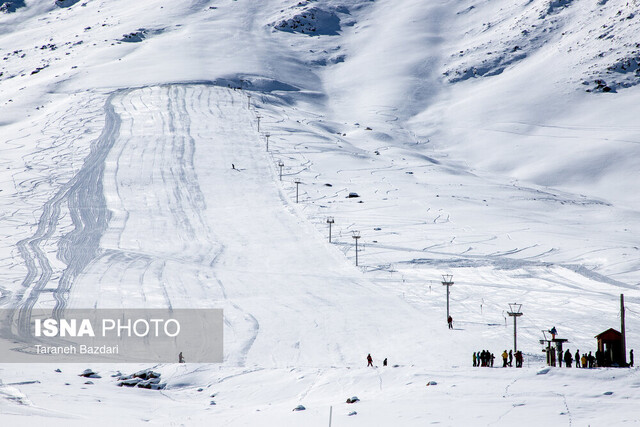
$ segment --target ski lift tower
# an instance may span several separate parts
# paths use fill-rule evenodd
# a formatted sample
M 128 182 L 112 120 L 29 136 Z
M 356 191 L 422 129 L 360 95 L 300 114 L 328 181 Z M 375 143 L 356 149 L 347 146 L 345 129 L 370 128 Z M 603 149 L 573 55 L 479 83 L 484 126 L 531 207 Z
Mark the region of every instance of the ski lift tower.
M 296 205 L 299 201 L 299 185 L 301 182 L 301 180 L 297 178 L 294 181 L 294 182 L 296 185 Z
M 521 308 L 522 304 L 512 303 L 509 304 L 510 310 L 507 314 L 512 317 L 513 317 L 514 321 L 514 353 L 518 352 L 517 351 L 517 318 L 523 315 L 522 311 L 521 313 Z
M 279 160 L 277 165 L 278 165 L 280 171 L 279 172 L 279 178 L 281 182 L 282 180 L 282 170 L 284 166 L 284 163 L 280 160 Z
M 266 150 L 268 153 L 269 149 L 269 139 L 271 135 L 268 131 L 266 134 L 265 132 L 266 144 Z
M 359 240 L 361 236 L 359 231 L 354 231 L 356 230 L 352 231 L 352 236 L 355 241 L 355 252 L 356 254 L 355 265 L 358 266 L 358 240 Z
M 260 130 L 260 119 L 263 117 L 259 114 L 256 115 L 257 123 L 257 131 L 259 134 Z
M 446 292 L 447 300 L 446 310 L 447 314 L 447 322 L 448 320 L 450 315 L 449 304 L 450 288 L 454 283 L 452 280 L 453 275 L 451 274 L 443 274 L 442 277 L 443 278 L 442 285 L 446 286 L 447 294 Z
M 331 243 L 332 239 L 331 229 L 332 225 L 335 222 L 333 217 L 327 217 L 326 221 L 329 225 L 329 243 Z

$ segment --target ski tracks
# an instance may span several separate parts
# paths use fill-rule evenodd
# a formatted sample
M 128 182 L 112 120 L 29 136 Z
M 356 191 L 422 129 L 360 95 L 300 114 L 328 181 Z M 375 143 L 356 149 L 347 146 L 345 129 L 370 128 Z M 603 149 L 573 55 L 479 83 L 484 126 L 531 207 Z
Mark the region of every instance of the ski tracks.
M 102 167 L 106 156 L 114 142 L 118 131 L 119 122 L 110 104 L 115 94 L 108 98 L 105 109 L 105 123 L 102 134 L 92 145 L 91 151 L 79 172 L 67 182 L 44 204 L 37 228 L 33 235 L 18 242 L 17 247 L 27 267 L 27 274 L 22 282 L 21 289 L 13 298 L 16 302 L 13 317 L 22 333 L 28 331 L 31 311 L 38 301 L 43 292 L 52 292 L 55 301 L 54 312 L 58 314 L 65 308 L 69 289 L 74 279 L 98 251 L 99 237 L 106 226 L 108 219 L 103 196 L 101 190 Z M 45 289 L 52 277 L 53 269 L 44 248 L 54 236 L 61 219 L 62 205 L 67 204 L 75 230 L 60 239 L 58 246 L 58 256 L 67 266 L 61 276 L 55 289 Z

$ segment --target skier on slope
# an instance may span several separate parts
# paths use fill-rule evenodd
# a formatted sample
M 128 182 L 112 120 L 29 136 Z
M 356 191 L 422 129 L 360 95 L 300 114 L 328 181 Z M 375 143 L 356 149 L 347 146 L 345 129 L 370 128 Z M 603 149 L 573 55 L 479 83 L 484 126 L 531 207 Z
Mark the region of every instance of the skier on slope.
M 367 363 L 368 361 L 367 367 L 369 366 L 373 367 L 373 363 L 372 363 L 373 361 L 372 357 L 369 353 L 367 357 Z

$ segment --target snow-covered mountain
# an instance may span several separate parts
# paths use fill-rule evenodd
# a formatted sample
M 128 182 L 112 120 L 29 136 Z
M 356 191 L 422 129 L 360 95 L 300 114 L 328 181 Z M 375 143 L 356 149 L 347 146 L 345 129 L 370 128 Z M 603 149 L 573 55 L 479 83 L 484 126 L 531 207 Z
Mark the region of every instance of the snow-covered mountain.
M 640 3 L 636 0 L 367 0 L 57 1 L 5 1 L 0 7 L 0 210 L 0 308 L 27 312 L 32 308 L 224 308 L 225 318 L 225 362 L 220 365 L 156 365 L 168 384 L 164 391 L 118 388 L 108 374 L 148 367 L 122 364 L 90 366 L 104 375 L 90 384 L 76 375 L 89 366 L 28 364 L 0 364 L 0 418 L 12 425 L 127 424 L 324 425 L 332 405 L 335 425 L 504 425 L 515 422 L 526 425 L 616 425 L 637 420 L 632 402 L 638 397 L 636 369 L 546 370 L 539 340 L 555 324 L 573 352 L 596 351 L 594 335 L 620 325 L 619 294 L 625 293 L 628 350 L 638 342 L 640 255 L 636 235 L 640 228 L 639 177 Z M 521 302 L 524 314 L 518 321 L 518 347 L 526 354 L 523 370 L 471 368 L 471 353 L 487 348 L 498 356 L 514 345 L 508 303 Z M 452 274 L 451 307 L 455 329 L 448 331 L 441 274 Z M 367 353 L 398 367 L 364 368 Z M 360 232 L 357 268 L 353 231 Z M 329 244 L 327 217 L 335 218 Z M 343 403 L 355 394 L 358 404 Z M 300 403 L 307 411 L 291 411 Z

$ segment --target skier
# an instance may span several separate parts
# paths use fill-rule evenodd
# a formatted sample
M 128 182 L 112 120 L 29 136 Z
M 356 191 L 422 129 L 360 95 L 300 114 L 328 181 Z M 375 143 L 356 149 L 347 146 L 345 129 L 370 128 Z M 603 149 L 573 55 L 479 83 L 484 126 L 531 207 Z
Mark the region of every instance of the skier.
M 506 350 L 506 348 L 502 354 L 503 362 L 503 367 L 507 367 L 507 362 L 508 354 Z
M 490 367 L 493 367 L 494 365 L 495 356 L 492 352 L 490 355 Z
M 388 362 L 387 363 L 387 359 L 386 357 L 383 361 L 383 366 L 387 366 Z
M 185 360 L 181 351 L 179 354 L 179 363 L 185 363 Z
M 473 354 L 473 367 L 476 367 L 477 361 L 477 356 L 475 352 Z
M 371 356 L 369 353 L 367 357 L 367 363 L 368 361 L 367 367 L 369 366 L 373 367 L 372 361 L 373 361 Z
M 452 321 L 453 322 L 452 316 L 448 316 L 447 320 L 448 322 L 448 327 L 449 329 L 453 329 Z
M 582 368 L 588 368 L 588 359 L 586 353 L 583 353 L 582 357 L 581 358 L 581 362 Z
M 235 166 L 232 162 L 232 169 L 235 170 Z
M 509 355 L 508 353 L 509 361 L 508 363 L 509 367 L 512 367 L 513 355 L 512 350 L 509 350 Z
M 575 366 L 576 368 L 580 368 L 580 356 L 579 349 L 578 349 L 575 354 L 574 358 L 575 362 Z

